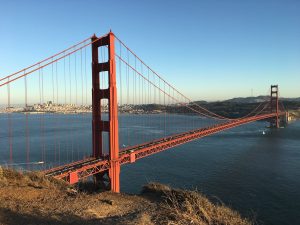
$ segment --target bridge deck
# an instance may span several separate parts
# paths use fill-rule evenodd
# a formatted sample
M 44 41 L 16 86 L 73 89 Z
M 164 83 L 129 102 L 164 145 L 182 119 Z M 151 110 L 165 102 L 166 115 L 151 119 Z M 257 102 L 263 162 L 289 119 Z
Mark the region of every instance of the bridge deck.
M 277 116 L 276 112 L 275 113 L 267 114 L 239 119 L 216 125 L 203 128 L 197 129 L 182 133 L 155 140 L 154 141 L 145 143 L 127 148 L 121 150 L 119 156 L 120 160 L 120 164 L 132 163 L 139 159 L 143 158 L 148 156 L 168 149 L 203 137 L 207 136 L 235 127 L 245 124 L 260 120 L 272 118 Z M 51 176 L 69 181 L 70 183 L 74 183 L 70 179 L 71 174 L 76 173 L 76 177 L 80 179 L 90 176 L 94 174 L 108 170 L 110 166 L 110 163 L 108 157 L 104 157 L 102 158 L 90 158 L 69 164 L 52 169 L 44 172 L 47 176 Z M 284 115 L 284 113 L 280 113 L 280 115 Z M 77 182 L 77 178 L 74 180 Z

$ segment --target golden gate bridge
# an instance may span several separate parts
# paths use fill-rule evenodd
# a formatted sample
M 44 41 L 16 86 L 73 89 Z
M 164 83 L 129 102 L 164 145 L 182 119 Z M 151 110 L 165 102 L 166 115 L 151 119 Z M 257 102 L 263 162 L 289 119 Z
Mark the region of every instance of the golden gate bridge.
M 1 158 L 9 162 L 9 165 L 26 164 L 28 170 L 36 168 L 31 163 L 34 159 L 45 174 L 74 184 L 88 177 L 93 176 L 95 182 L 114 192 L 120 192 L 120 173 L 121 165 L 127 164 L 185 143 L 229 129 L 256 121 L 262 120 L 269 121 L 271 127 L 278 128 L 286 119 L 287 113 L 283 105 L 279 100 L 279 94 L 278 85 L 271 85 L 270 96 L 256 105 L 251 112 L 238 118 L 229 118 L 211 111 L 188 98 L 172 85 L 164 79 L 142 60 L 122 41 L 114 33 L 110 32 L 100 37 L 92 36 L 62 51 L 32 65 L 0 79 L 0 92 L 1 106 L 0 123 L 3 128 L 1 132 L 0 149 Z M 88 121 L 90 133 L 86 136 L 80 125 L 84 120 Z M 181 121 L 181 129 L 169 129 L 170 125 L 179 123 L 179 118 L 182 114 Z M 154 128 L 160 132 L 151 132 L 149 128 Z M 59 134 L 60 129 L 64 131 L 65 135 Z M 86 142 L 91 143 L 87 146 L 83 146 Z

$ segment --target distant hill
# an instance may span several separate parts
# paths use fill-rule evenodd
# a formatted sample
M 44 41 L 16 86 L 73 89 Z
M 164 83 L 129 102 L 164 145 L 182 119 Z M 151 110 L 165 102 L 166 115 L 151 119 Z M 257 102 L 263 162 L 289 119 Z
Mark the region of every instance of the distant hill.
M 227 100 L 223 101 L 225 102 L 240 103 L 258 103 L 266 101 L 268 98 L 269 100 L 269 96 L 259 96 L 255 97 L 240 97 L 234 98 Z
M 204 107 L 213 112 L 223 116 L 233 118 L 237 118 L 246 115 L 262 102 L 270 100 L 270 96 L 259 96 L 255 97 L 239 97 L 230 99 L 223 101 L 208 102 L 202 101 L 196 101 L 193 103 L 199 104 Z M 282 101 L 286 110 L 300 110 L 300 97 L 298 98 L 280 98 Z M 174 109 L 177 113 L 180 109 Z M 184 111 L 182 108 L 180 112 Z
M 281 98 L 281 100 L 288 101 L 300 102 L 300 97 L 296 98 Z
M 194 103 L 199 104 L 207 104 L 219 102 L 219 103 L 223 102 L 234 103 L 239 103 L 243 104 L 244 103 L 248 104 L 257 103 L 263 102 L 269 99 L 271 97 L 269 96 L 258 96 L 256 97 L 239 97 L 226 100 L 220 101 L 209 102 L 205 101 L 194 101 Z M 280 100 L 294 102 L 300 102 L 300 97 L 296 98 L 280 98 Z
M 255 97 L 244 97 L 244 98 L 242 97 L 234 98 L 227 100 L 223 101 L 225 102 L 240 103 L 259 103 L 269 99 L 269 96 L 259 96 Z M 285 101 L 300 102 L 300 97 L 298 98 L 281 98 L 279 99 Z

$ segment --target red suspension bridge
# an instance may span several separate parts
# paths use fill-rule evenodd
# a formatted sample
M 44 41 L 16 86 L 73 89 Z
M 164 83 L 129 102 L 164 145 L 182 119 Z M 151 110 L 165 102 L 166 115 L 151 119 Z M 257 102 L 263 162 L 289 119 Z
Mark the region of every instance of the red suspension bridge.
M 278 85 L 272 85 L 269 97 L 253 107 L 252 111 L 239 118 L 228 118 L 213 112 L 188 98 L 154 71 L 117 37 L 111 32 L 101 37 L 92 36 L 58 53 L 24 69 L 0 79 L 1 112 L 0 116 L 1 132 L 0 146 L 1 163 L 9 166 L 22 165 L 27 169 L 42 169 L 46 175 L 61 179 L 73 184 L 87 177 L 92 176 L 96 182 L 115 192 L 120 192 L 120 166 L 127 163 L 133 163 L 137 160 L 151 155 L 194 140 L 242 125 L 261 120 L 269 121 L 271 127 L 278 128 L 281 122 L 285 121 L 287 114 L 283 105 L 279 100 Z M 180 129 L 172 129 L 172 124 L 177 124 Z

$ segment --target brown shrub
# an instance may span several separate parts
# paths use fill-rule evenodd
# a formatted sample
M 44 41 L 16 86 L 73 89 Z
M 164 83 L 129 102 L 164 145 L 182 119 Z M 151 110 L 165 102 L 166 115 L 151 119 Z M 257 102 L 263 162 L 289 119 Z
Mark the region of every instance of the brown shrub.
M 160 224 L 169 224 L 184 225 L 188 224 L 203 225 L 252 225 L 253 223 L 246 219 L 241 217 L 239 213 L 227 207 L 222 204 L 215 204 L 211 202 L 203 195 L 196 191 L 189 191 L 177 189 L 171 189 L 170 187 L 163 185 L 154 183 L 150 183 L 150 184 L 143 188 L 149 193 L 156 193 L 161 194 L 164 199 L 161 203 L 161 209 L 156 217 L 156 221 Z
M 2 167 L 2 180 L 5 180 L 6 185 L 7 184 L 19 186 L 32 186 L 38 188 L 52 188 L 57 189 L 64 190 L 68 189 L 69 185 L 65 182 L 51 177 L 45 177 L 45 175 L 41 172 L 28 172 L 18 171 L 10 169 L 3 169 Z

